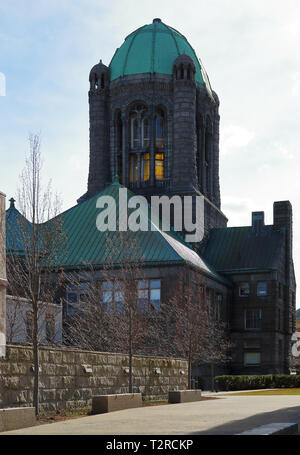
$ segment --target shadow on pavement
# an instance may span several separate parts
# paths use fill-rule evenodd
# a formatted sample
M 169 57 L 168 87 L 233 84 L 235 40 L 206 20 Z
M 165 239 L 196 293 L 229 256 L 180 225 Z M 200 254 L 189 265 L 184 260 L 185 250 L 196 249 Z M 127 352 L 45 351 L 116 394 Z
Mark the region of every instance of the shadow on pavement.
M 272 423 L 298 423 L 300 426 L 300 406 L 295 407 L 291 407 L 285 408 L 275 411 L 263 413 L 258 414 L 245 419 L 237 420 L 233 420 L 225 424 L 214 427 L 207 430 L 197 432 L 189 433 L 191 435 L 234 435 L 254 428 L 260 426 Z

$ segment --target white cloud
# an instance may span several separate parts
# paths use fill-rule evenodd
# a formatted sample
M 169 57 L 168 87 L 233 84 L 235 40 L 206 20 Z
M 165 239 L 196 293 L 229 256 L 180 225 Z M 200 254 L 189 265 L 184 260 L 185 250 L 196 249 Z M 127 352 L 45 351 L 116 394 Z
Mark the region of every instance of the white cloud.
M 229 125 L 229 126 L 221 128 L 220 135 L 220 148 L 221 154 L 226 155 L 231 154 L 238 149 L 248 146 L 255 136 L 253 132 L 242 126 L 236 125 Z
M 291 78 L 293 82 L 292 87 L 292 95 L 296 97 L 299 96 L 300 96 L 300 72 L 297 72 L 292 74 Z

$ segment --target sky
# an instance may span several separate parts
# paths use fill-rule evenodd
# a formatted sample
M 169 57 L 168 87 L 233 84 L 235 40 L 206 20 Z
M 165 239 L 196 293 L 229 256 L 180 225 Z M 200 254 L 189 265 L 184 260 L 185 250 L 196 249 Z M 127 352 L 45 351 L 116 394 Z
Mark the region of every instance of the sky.
M 251 225 L 251 211 L 265 211 L 267 225 L 272 223 L 273 201 L 290 200 L 294 210 L 294 256 L 297 278 L 300 272 L 300 130 L 299 126 L 300 100 L 300 0 L 241 0 L 150 0 L 59 0 L 18 0 L 11 2 L 0 0 L 0 188 L 7 196 L 16 198 L 20 175 L 28 148 L 28 134 L 40 132 L 44 165 L 43 171 L 45 184 L 51 178 L 53 189 L 61 195 L 64 210 L 76 204 L 76 199 L 86 191 L 88 171 L 89 149 L 88 103 L 89 71 L 101 59 L 108 66 L 116 49 L 132 31 L 158 17 L 185 35 L 201 60 L 209 76 L 212 87 L 220 98 L 220 177 L 222 209 L 229 219 L 229 226 Z M 4 76 L 7 90 L 3 96 Z M 300 297 L 296 306 L 300 308 Z

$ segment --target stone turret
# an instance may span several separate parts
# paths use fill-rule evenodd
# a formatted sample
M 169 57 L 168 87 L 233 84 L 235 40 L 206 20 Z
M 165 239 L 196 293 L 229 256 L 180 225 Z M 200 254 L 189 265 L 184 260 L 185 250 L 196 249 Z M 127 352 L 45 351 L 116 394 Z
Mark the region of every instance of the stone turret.
M 94 194 L 102 190 L 107 183 L 109 183 L 110 173 L 109 148 L 109 136 L 108 131 L 109 123 L 108 100 L 109 95 L 110 73 L 109 68 L 103 64 L 100 59 L 100 63 L 94 66 L 90 73 L 89 80 L 90 84 L 89 99 L 90 140 L 90 159 L 88 183 L 88 195 Z
M 173 149 L 172 172 L 172 184 L 178 193 L 193 192 L 197 185 L 196 158 L 196 100 L 195 65 L 191 57 L 184 54 L 176 58 L 173 67 L 174 94 L 173 115 Z

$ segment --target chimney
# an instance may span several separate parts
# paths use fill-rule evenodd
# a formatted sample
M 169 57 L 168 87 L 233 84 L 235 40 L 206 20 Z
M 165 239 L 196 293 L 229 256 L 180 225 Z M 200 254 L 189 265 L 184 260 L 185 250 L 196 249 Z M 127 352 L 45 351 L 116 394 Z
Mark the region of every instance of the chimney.
M 252 212 L 252 232 L 258 235 L 262 230 L 264 226 L 264 216 L 265 216 L 264 212 Z
M 286 253 L 287 275 L 287 284 L 290 285 L 293 268 L 293 219 L 292 206 L 290 201 L 281 201 L 277 202 L 274 202 L 273 209 L 273 223 L 275 227 L 281 228 L 285 228 L 286 248 Z

